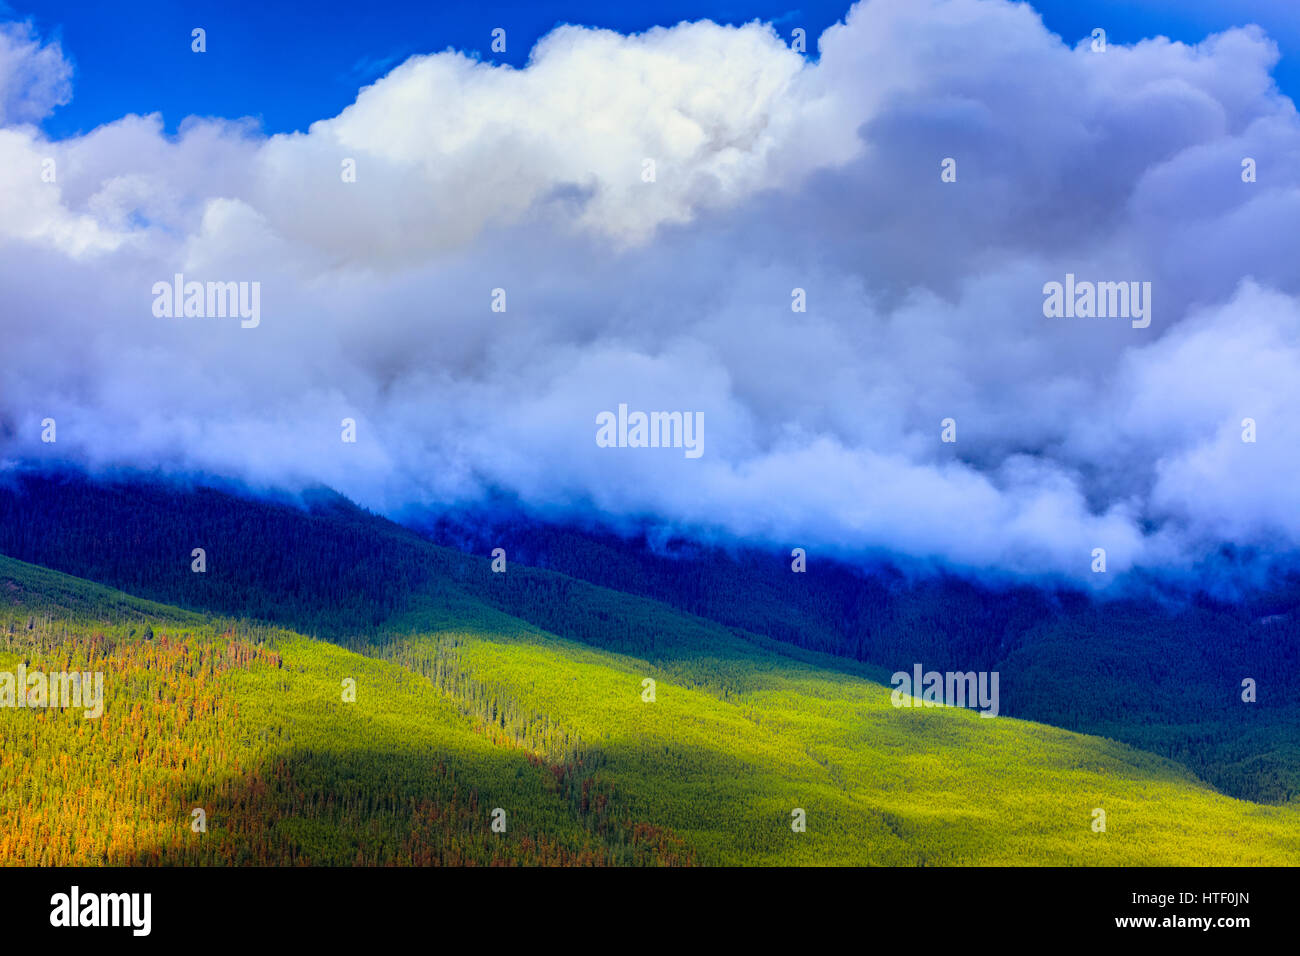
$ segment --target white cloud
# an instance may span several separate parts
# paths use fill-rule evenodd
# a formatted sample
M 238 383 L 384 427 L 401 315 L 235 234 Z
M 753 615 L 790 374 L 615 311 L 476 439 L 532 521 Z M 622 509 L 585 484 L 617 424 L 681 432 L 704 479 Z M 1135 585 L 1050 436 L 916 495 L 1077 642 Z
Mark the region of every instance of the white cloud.
M 1109 568 L 1188 566 L 1224 542 L 1289 552 L 1300 546 L 1297 407 L 1300 372 L 1300 118 L 1269 79 L 1277 50 L 1257 28 L 1230 31 L 1192 47 L 1157 39 L 1096 54 L 1051 35 L 1027 6 L 981 0 L 870 0 L 822 36 L 816 64 L 792 54 L 769 27 L 685 24 L 636 36 L 564 26 L 542 40 L 525 68 L 492 67 L 451 52 L 412 58 L 360 92 L 354 105 L 300 134 L 262 138 L 247 123 L 191 119 L 169 140 L 156 117 L 129 116 L 78 138 L 51 143 L 8 113 L 0 140 L 0 283 L 6 291 L 6 375 L 0 378 L 0 454 L 42 457 L 38 420 L 59 418 L 59 450 L 99 465 L 142 463 L 212 470 L 266 483 L 325 482 L 377 509 L 462 500 L 499 486 L 536 505 L 644 515 L 746 538 L 851 553 L 882 549 L 966 567 L 1087 579 L 1092 548 L 1106 547 Z M 150 287 L 182 270 L 191 279 L 261 281 L 263 321 L 255 331 L 221 320 L 162 320 L 150 314 Z M 705 412 L 705 457 L 595 447 L 595 414 L 618 406 Z M 1070 272 L 1087 279 L 1151 281 L 1156 312 L 1149 330 L 1119 320 L 1043 318 L 1041 286 Z M 0 44 L 0 77 L 24 76 L 28 89 L 60 90 L 63 57 L 12 26 Z M 358 419 L 360 443 L 339 442 L 341 418 Z M 40 158 L 58 160 L 58 184 L 40 183 Z M 958 182 L 940 182 L 940 159 L 957 158 Z M 939 442 L 941 419 L 957 419 L 958 443 Z M 1242 417 L 1258 420 L 1258 443 L 1240 442 Z M 791 288 L 807 289 L 808 313 L 790 312 Z M 1258 160 L 1259 182 L 1240 181 L 1244 156 Z M 507 313 L 488 308 L 495 287 L 507 289 Z M 341 181 L 343 159 L 357 160 L 357 183 Z M 642 159 L 656 159 L 656 182 L 642 182 Z
M 71 96 L 71 66 L 64 57 L 58 42 L 41 43 L 29 24 L 20 22 L 0 23 L 0 124 L 9 125 L 39 122 L 55 107 L 68 102 Z

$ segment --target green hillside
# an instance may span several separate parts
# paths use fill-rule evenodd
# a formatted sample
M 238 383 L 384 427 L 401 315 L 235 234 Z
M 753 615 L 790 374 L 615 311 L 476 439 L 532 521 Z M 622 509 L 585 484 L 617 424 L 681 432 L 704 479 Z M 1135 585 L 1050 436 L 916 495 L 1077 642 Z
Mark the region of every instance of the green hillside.
M 730 690 L 727 661 L 753 662 L 752 633 L 778 641 L 777 654 L 832 653 L 818 662 L 832 670 L 877 677 L 921 662 L 937 671 L 996 671 L 1001 677 L 1000 714 L 1110 739 L 1175 760 L 1220 792 L 1257 803 L 1283 805 L 1300 798 L 1300 580 L 1286 577 L 1238 602 L 1093 600 L 1080 593 L 1030 587 L 994 589 L 950 575 L 907 577 L 887 566 L 856 568 L 821 559 L 794 575 L 785 556 L 684 545 L 667 558 L 652 545 L 543 525 L 513 513 L 463 515 L 466 525 L 436 534 L 453 547 L 444 547 L 321 488 L 285 501 L 198 484 L 89 478 L 81 473 L 21 473 L 0 484 L 0 553 L 159 602 L 230 618 L 257 620 L 360 649 L 402 635 L 456 627 L 481 618 L 484 605 L 555 635 L 644 660 L 688 680 Z M 491 573 L 484 557 L 500 544 L 510 556 L 508 574 Z M 206 573 L 191 572 L 191 550 L 206 548 Z M 1256 682 L 1260 692 L 1251 704 L 1240 696 L 1244 676 Z M 683 670 L 706 647 L 705 667 Z
M 896 709 L 878 672 L 708 623 L 646 600 L 573 581 L 567 598 L 610 632 L 607 648 L 561 639 L 508 614 L 510 573 L 474 582 L 475 590 L 502 588 L 493 608 L 452 581 L 491 574 L 486 561 L 467 558 L 388 624 L 386 637 L 357 637 L 345 648 L 269 627 L 200 615 L 148 602 L 10 559 L 0 557 L 0 669 L 101 670 L 106 674 L 105 716 L 89 721 L 78 711 L 0 708 L 0 861 L 11 864 L 162 862 L 242 863 L 943 864 L 1293 864 L 1300 860 L 1300 806 L 1259 806 L 1220 795 L 1176 764 L 1103 739 L 958 709 Z M 191 832 L 191 811 L 206 810 L 208 832 Z M 807 831 L 791 831 L 794 808 L 806 810 Z M 345 677 L 356 681 L 356 703 L 340 699 Z M 1092 832 L 1094 807 L 1106 812 L 1106 833 Z M 490 829 L 494 808 L 505 810 L 506 832 Z M 656 680 L 655 702 L 641 699 L 645 678 Z

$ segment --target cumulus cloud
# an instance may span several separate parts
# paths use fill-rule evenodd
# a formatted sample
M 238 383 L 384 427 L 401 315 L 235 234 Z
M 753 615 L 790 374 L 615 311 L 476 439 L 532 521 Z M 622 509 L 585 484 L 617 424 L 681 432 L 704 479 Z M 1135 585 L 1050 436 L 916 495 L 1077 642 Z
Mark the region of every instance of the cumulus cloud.
M 793 54 L 770 26 L 689 23 L 632 36 L 566 25 L 541 40 L 523 69 L 487 65 L 453 52 L 413 57 L 359 93 L 354 104 L 300 134 L 267 137 L 240 120 L 189 120 L 169 139 L 157 117 L 128 116 L 83 136 L 53 142 L 25 120 L 66 96 L 67 62 L 20 26 L 0 32 L 0 105 L 27 88 L 0 128 L 0 252 L 6 357 L 0 383 L 0 453 L 13 460 L 73 457 L 90 465 L 202 469 L 271 486 L 323 482 L 380 511 L 454 505 L 500 489 L 539 509 L 650 517 L 703 533 L 854 555 L 884 551 L 964 568 L 1089 579 L 1093 548 L 1106 548 L 1109 570 L 1188 568 L 1228 543 L 1288 556 L 1300 546 L 1300 425 L 1292 411 L 1300 400 L 1300 117 L 1269 77 L 1278 52 L 1259 28 L 1234 29 L 1191 46 L 1156 38 L 1096 53 L 1052 35 L 1028 6 L 993 0 L 869 0 L 821 37 L 816 61 Z M 704 413 L 704 454 L 596 446 L 596 414 L 619 407 Z M 179 272 L 191 280 L 261 282 L 261 323 L 154 316 L 152 287 Z M 1045 318 L 1043 283 L 1078 279 L 1152 283 L 1150 327 L 1115 318 Z M 58 445 L 39 442 L 44 417 L 58 421 Z M 340 442 L 342 418 L 358 421 L 357 444 Z M 957 182 L 940 181 L 943 159 L 956 159 Z M 807 312 L 791 311 L 792 289 L 806 290 Z M 958 441 L 941 442 L 941 421 L 952 418 Z M 493 289 L 505 289 L 507 311 L 491 311 Z M 1244 419 L 1255 421 L 1257 442 L 1242 442 Z M 57 182 L 41 180 L 44 160 L 55 161 Z M 1242 181 L 1248 156 L 1258 181 Z
M 36 122 L 44 118 L 53 108 L 69 101 L 71 97 L 71 68 L 57 43 L 43 43 L 35 36 L 30 24 L 18 22 L 0 23 L 0 124 L 11 125 Z

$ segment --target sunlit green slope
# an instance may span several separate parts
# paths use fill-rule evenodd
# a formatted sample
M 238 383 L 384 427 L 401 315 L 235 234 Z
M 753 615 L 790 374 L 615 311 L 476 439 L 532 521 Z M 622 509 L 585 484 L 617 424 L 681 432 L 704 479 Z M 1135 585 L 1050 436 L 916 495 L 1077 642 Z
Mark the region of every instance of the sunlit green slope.
M 350 650 L 282 631 L 191 614 L 0 557 L 0 669 L 97 669 L 106 672 L 105 714 L 96 721 L 71 711 L 0 708 L 0 861 L 11 864 L 152 862 L 754 864 L 1293 864 L 1300 860 L 1300 807 L 1260 807 L 1221 796 L 1174 764 L 1102 739 L 962 710 L 894 708 L 879 673 L 724 629 L 647 601 L 582 584 L 569 597 L 618 633 L 610 644 L 646 649 L 626 654 L 555 637 L 483 600 L 445 580 L 390 626 L 391 640 L 358 640 Z M 207 833 L 191 829 L 194 808 L 207 813 Z M 806 833 L 790 827 L 795 808 L 806 814 Z M 342 700 L 343 680 L 355 680 L 355 703 Z M 1106 832 L 1093 832 L 1095 809 L 1105 810 Z M 497 808 L 504 811 L 505 833 L 490 827 Z

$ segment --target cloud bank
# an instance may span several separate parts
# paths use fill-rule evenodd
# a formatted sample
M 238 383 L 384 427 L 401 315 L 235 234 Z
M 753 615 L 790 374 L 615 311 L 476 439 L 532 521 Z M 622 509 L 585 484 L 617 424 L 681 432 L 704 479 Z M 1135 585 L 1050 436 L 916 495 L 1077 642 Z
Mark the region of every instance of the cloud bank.
M 169 138 L 158 116 L 128 116 L 77 138 L 49 141 L 35 123 L 70 95 L 68 62 L 23 25 L 0 25 L 0 458 L 212 472 L 272 487 L 322 482 L 381 512 L 458 504 L 501 490 L 542 511 L 649 517 L 705 533 L 847 556 L 883 551 L 957 567 L 1092 581 L 1093 549 L 1106 549 L 1109 578 L 1136 567 L 1185 570 L 1228 546 L 1290 556 L 1300 545 L 1300 118 L 1269 77 L 1278 52 L 1259 28 L 1234 29 L 1190 46 L 1158 38 L 1097 52 L 1050 34 L 1030 7 L 993 0 L 868 0 L 820 37 L 816 60 L 806 60 L 769 26 L 686 23 L 633 36 L 565 25 L 540 40 L 525 69 L 491 66 L 452 52 L 413 57 L 359 93 L 353 105 L 302 133 L 264 137 L 250 121 L 190 118 Z M 1043 316 L 1043 285 L 1070 274 L 1082 280 L 1152 283 L 1152 322 Z M 704 413 L 704 451 L 597 447 L 596 416 L 619 407 Z M 260 282 L 261 322 L 155 316 L 152 288 L 180 273 L 188 280 Z M 357 442 L 341 442 L 342 419 L 356 419 Z M 40 441 L 45 418 L 57 421 L 57 443 Z M 793 289 L 804 289 L 806 312 L 791 311 Z

